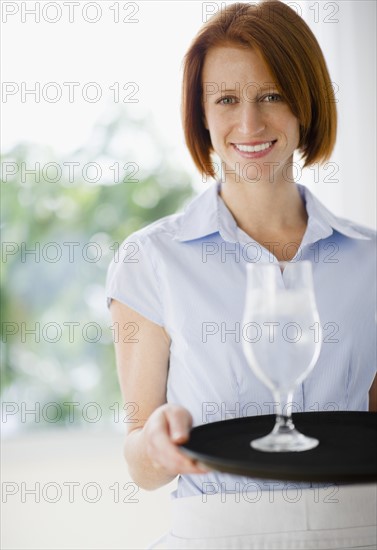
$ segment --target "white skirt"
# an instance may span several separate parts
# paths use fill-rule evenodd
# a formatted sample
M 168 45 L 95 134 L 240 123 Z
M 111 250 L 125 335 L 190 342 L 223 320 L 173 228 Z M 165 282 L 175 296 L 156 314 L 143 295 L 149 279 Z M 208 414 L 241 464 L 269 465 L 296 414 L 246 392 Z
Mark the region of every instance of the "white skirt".
M 204 495 L 173 499 L 172 504 L 172 528 L 168 533 L 147 548 L 186 549 L 249 549 L 268 550 L 279 549 L 283 550 L 316 549 L 376 549 L 377 542 L 376 531 L 376 502 L 377 498 L 376 483 L 365 485 L 334 485 L 324 488 L 301 489 L 298 485 L 294 488 L 281 491 L 265 491 L 257 493 Z

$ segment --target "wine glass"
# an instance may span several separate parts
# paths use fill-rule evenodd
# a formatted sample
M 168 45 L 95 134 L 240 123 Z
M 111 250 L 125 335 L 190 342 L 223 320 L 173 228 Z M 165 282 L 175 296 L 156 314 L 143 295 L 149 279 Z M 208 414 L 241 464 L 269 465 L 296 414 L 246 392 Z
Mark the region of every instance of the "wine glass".
M 318 313 L 315 301 L 311 264 L 308 260 L 298 262 L 252 263 L 247 264 L 247 284 L 246 301 L 243 319 L 243 349 L 250 367 L 257 377 L 272 391 L 277 409 L 276 422 L 271 433 L 250 443 L 254 449 L 271 452 L 304 451 L 316 447 L 320 441 L 304 435 L 296 430 L 291 417 L 294 388 L 303 381 L 314 367 L 320 353 L 322 336 Z

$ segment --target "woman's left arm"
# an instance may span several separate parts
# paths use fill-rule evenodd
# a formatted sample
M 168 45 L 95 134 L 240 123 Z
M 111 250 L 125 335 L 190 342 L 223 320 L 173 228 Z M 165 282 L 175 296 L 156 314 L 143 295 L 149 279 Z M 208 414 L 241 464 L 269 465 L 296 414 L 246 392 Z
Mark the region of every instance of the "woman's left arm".
M 372 412 L 377 412 L 377 375 L 376 375 L 369 391 L 369 411 Z

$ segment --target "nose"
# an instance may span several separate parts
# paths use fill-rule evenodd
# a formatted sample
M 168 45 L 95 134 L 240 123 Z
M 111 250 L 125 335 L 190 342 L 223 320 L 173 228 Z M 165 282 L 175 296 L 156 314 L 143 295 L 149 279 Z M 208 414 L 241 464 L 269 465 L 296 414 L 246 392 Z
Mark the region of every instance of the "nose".
M 241 106 L 239 110 L 238 131 L 242 134 L 249 137 L 253 136 L 257 136 L 265 130 L 266 125 L 263 114 L 260 111 L 258 102 L 246 98 L 242 101 Z

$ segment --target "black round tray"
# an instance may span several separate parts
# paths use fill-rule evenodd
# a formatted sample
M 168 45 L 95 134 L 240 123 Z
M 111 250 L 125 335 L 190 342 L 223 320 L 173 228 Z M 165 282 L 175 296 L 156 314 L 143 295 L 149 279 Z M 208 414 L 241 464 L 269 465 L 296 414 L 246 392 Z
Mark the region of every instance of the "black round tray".
M 202 425 L 192 429 L 189 441 L 180 447 L 183 452 L 215 470 L 256 478 L 272 479 L 290 481 L 335 482 L 350 482 L 357 483 L 377 481 L 377 413 L 341 411 L 337 412 L 297 413 L 292 415 L 296 428 L 304 434 L 319 439 L 319 445 L 312 450 L 301 452 L 264 452 L 253 449 L 250 445 L 251 440 L 268 434 L 273 428 L 275 421 L 275 415 L 267 415 L 239 418 Z

